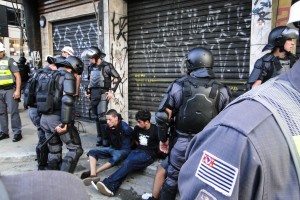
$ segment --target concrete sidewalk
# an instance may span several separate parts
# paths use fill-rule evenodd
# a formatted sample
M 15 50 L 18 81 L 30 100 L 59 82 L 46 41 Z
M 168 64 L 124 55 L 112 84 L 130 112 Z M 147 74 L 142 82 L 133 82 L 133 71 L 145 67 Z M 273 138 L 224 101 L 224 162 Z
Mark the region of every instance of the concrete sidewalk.
M 35 150 L 38 139 L 35 126 L 32 123 L 28 116 L 28 110 L 24 110 L 20 102 L 19 109 L 20 107 L 20 114 L 22 122 L 22 131 L 23 139 L 18 142 L 12 142 L 13 135 L 11 131 L 9 132 L 10 138 L 8 139 L 0 140 L 0 170 L 1 174 L 6 175 L 17 174 L 30 171 L 37 171 L 36 154 Z M 91 200 L 92 199 L 131 199 L 135 200 L 140 199 L 142 194 L 151 192 L 153 180 L 156 172 L 156 167 L 160 161 L 157 161 L 144 170 L 136 172 L 136 173 L 129 175 L 123 183 L 115 196 L 111 198 L 103 196 L 91 186 L 87 187 L 86 188 Z M 78 177 L 83 170 L 89 169 L 89 163 L 86 154 L 89 150 L 96 147 L 96 130 L 95 123 L 91 122 L 80 121 L 74 124 L 79 128 L 84 153 L 81 157 L 74 174 Z M 117 166 L 105 171 L 100 174 L 101 180 L 111 174 L 119 168 Z M 100 165 L 104 164 L 107 160 L 99 160 L 98 164 Z M 67 152 L 65 146 L 63 146 L 63 153 Z
M 9 139 L 0 140 L 0 162 L 4 161 L 15 162 L 20 162 L 37 157 L 36 156 L 35 150 L 38 140 L 36 127 L 32 123 L 28 115 L 28 110 L 24 110 L 24 109 L 20 102 L 21 109 L 19 109 L 22 123 L 22 133 L 23 139 L 18 142 L 12 142 L 13 134 L 11 128 L 9 133 L 10 137 Z M 95 124 L 90 122 L 85 122 L 81 121 L 74 124 L 79 128 L 80 136 L 82 140 L 83 148 L 85 151 L 95 147 L 96 141 L 96 131 Z M 9 123 L 10 121 L 10 115 L 9 117 Z M 9 127 L 10 128 L 10 124 Z

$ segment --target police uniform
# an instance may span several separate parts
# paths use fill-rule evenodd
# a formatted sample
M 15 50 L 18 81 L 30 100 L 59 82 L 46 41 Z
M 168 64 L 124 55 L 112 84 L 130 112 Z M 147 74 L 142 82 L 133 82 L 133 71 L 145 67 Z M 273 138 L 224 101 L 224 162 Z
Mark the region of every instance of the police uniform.
M 11 114 L 11 127 L 14 134 L 14 138 L 19 137 L 17 138 L 21 138 L 21 130 L 22 126 L 18 108 L 18 104 L 19 100 L 13 98 L 13 94 L 15 90 L 15 78 L 13 73 L 18 72 L 19 72 L 19 70 L 17 66 L 17 64 L 13 59 L 6 56 L 4 56 L 0 61 L 0 125 L 0 131 L 1 135 L 5 135 L 7 139 L 9 131 L 8 124 L 8 110 Z M 20 139 L 16 140 L 17 141 Z
M 81 145 L 81 141 L 77 131 L 76 131 L 72 125 L 73 113 L 74 95 L 76 91 L 76 78 L 72 74 L 68 72 L 63 67 L 59 67 L 57 71 L 61 74 L 56 80 L 56 84 L 58 87 L 55 91 L 55 100 L 53 106 L 53 112 L 49 114 L 42 114 L 41 121 L 41 126 L 45 133 L 47 140 L 53 134 L 55 133 L 55 129 L 58 125 L 63 124 L 68 124 L 68 131 L 64 134 L 57 136 L 53 137 L 48 144 L 49 151 L 48 158 L 48 169 L 65 171 L 73 173 L 76 167 L 78 161 L 83 152 Z M 62 142 L 65 144 L 68 150 L 63 160 L 62 159 Z M 37 103 L 39 100 L 37 97 Z
M 271 78 L 272 78 L 286 71 L 292 67 L 296 61 L 297 61 L 298 57 L 291 53 L 287 52 L 287 56 L 284 58 L 282 60 L 270 53 L 268 53 L 259 59 L 255 62 L 254 68 L 249 77 L 247 85 L 247 89 L 250 90 L 255 81 L 260 80 L 261 80 L 263 84 L 265 82 Z
M 299 126 L 300 114 L 299 116 L 300 103 L 299 99 L 300 93 L 300 61 L 298 61 L 291 70 L 279 76 L 277 81 L 272 80 L 254 89 L 240 97 L 215 118 L 209 125 L 192 140 L 187 150 L 186 158 L 187 160 L 181 169 L 179 176 L 179 185 L 180 197 L 183 199 L 241 199 L 245 200 L 250 199 L 300 199 L 300 161 L 299 152 L 300 148 L 299 131 Z M 280 100 L 281 103 L 272 103 Z
M 169 160 L 170 164 L 167 171 L 167 177 L 162 188 L 160 199 L 171 199 L 175 198 L 177 187 L 177 183 L 179 171 L 185 160 L 185 151 L 192 137 L 198 132 L 203 129 L 203 127 L 229 103 L 230 99 L 229 91 L 223 86 L 212 78 L 207 69 L 204 68 L 193 71 L 190 76 L 188 75 L 182 78 L 178 79 L 170 86 L 161 106 L 168 107 L 175 115 L 175 127 L 177 135 L 177 140 L 171 150 Z M 156 114 L 156 120 L 159 125 L 159 135 L 162 142 L 166 141 L 166 136 L 160 132 L 161 127 L 160 125 L 159 114 L 163 109 L 159 108 L 160 111 Z
M 36 148 L 38 167 L 39 170 L 44 170 L 47 165 L 48 156 L 49 150 L 47 146 L 47 145 L 40 149 L 39 147 L 46 141 L 46 138 L 45 133 L 41 127 L 40 123 L 41 115 L 37 110 L 36 100 L 34 97 L 33 100 L 32 105 L 29 105 L 28 112 L 29 117 L 32 122 L 37 129 L 38 141 Z M 47 66 L 43 68 L 43 69 L 35 71 L 35 72 L 32 77 L 36 83 L 34 90 L 35 96 L 38 86 L 38 80 L 44 78 L 45 78 L 45 74 L 49 73 L 53 70 L 49 67 Z M 24 103 L 26 98 L 30 95 L 31 91 L 25 89 L 24 94 Z
M 120 76 L 111 63 L 105 62 L 107 61 L 102 60 L 100 65 L 94 64 L 90 65 L 88 69 L 89 69 L 89 78 L 88 76 L 89 81 L 88 90 L 90 93 L 91 105 L 92 111 L 96 116 L 97 139 L 97 144 L 98 146 L 102 144 L 102 141 L 104 146 L 108 146 L 107 141 L 107 137 L 102 135 L 106 132 L 104 131 L 106 123 L 105 113 L 107 112 L 108 101 L 106 99 L 106 92 L 110 91 L 115 92 L 121 80 Z M 118 79 L 114 84 L 114 88 L 111 88 L 112 83 L 111 76 Z M 103 142 L 102 139 L 106 139 Z

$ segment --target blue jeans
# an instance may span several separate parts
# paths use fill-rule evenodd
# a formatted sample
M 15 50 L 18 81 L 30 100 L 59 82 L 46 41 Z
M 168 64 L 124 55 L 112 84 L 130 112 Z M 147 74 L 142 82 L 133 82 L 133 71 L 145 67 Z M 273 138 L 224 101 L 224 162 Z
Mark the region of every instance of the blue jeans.
M 96 160 L 101 159 L 107 159 L 109 158 L 108 162 L 112 164 L 112 166 L 114 166 L 125 159 L 128 155 L 130 152 L 130 150 L 129 149 L 123 150 L 117 150 L 113 148 L 111 146 L 109 147 L 101 147 L 91 150 L 87 153 L 87 155 L 95 158 Z
M 110 176 L 109 177 L 104 179 L 103 182 L 111 191 L 115 193 L 125 179 L 128 174 L 137 170 L 140 170 L 145 168 L 153 163 L 155 159 L 150 156 L 145 150 L 133 150 L 128 156 L 127 158 L 119 169 Z

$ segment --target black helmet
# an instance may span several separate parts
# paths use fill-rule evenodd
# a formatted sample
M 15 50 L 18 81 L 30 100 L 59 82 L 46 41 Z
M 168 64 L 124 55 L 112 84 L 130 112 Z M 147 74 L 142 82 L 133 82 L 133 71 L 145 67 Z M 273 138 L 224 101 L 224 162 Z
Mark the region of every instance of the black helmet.
M 78 57 L 74 56 L 70 56 L 64 60 L 61 64 L 62 64 L 67 67 L 72 68 L 74 71 L 75 72 L 79 75 L 81 75 L 83 71 L 84 65 L 83 63 Z
M 276 47 L 283 47 L 287 39 L 297 39 L 299 35 L 297 31 L 297 30 L 289 28 L 290 27 L 284 26 L 280 26 L 275 28 L 270 32 L 268 39 L 268 44 L 264 47 L 262 51 L 268 50 L 272 50 Z
M 60 55 L 58 55 L 54 57 L 54 63 L 51 64 L 55 64 L 55 65 L 57 68 L 65 66 L 64 65 L 63 63 L 65 59 L 66 58 Z
M 189 52 L 186 56 L 186 66 L 188 73 L 196 69 L 203 68 L 212 68 L 214 59 L 212 53 L 208 49 L 200 47 L 198 47 L 189 51 Z
M 20 64 L 25 64 L 26 62 L 27 61 L 25 57 L 20 57 L 18 61 Z
M 102 59 L 103 58 L 107 55 L 101 51 L 98 47 L 94 46 L 93 46 L 91 47 L 90 47 L 83 51 L 83 53 L 81 55 L 82 59 L 83 58 L 85 57 L 90 59 L 92 58 L 96 59 L 96 60 L 100 58 Z

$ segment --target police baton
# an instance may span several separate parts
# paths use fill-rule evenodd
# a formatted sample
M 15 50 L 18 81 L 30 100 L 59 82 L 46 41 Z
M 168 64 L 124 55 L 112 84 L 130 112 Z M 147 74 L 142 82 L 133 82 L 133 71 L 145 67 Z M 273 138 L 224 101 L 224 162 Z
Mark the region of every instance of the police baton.
M 38 146 L 38 149 L 41 150 L 49 143 L 51 139 L 57 135 L 58 135 L 57 131 L 55 129 L 55 132 L 44 142 Z M 64 128 L 65 125 L 64 124 L 59 127 Z

